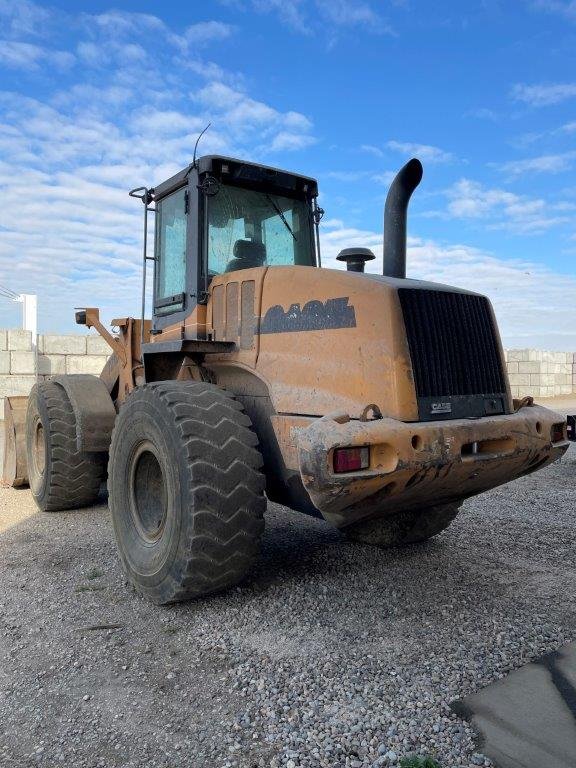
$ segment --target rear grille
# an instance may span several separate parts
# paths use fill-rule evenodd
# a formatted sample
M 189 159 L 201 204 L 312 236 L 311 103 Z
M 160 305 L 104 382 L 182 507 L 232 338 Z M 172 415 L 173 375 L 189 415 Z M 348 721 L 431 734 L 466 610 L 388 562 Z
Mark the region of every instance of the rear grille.
M 433 412 L 431 400 L 451 401 L 456 407 L 446 408 L 441 412 L 449 416 L 481 416 L 487 413 L 501 413 L 505 411 L 506 384 L 500 356 L 497 335 L 488 300 L 482 296 L 453 292 L 402 288 L 398 291 L 404 318 L 421 414 L 423 418 Z M 497 402 L 487 402 L 495 397 Z

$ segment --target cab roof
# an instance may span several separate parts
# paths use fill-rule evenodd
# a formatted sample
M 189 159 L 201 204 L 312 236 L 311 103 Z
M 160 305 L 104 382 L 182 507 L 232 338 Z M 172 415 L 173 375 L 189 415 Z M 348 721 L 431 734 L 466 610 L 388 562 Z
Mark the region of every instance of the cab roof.
M 317 181 L 313 178 L 276 168 L 220 155 L 206 155 L 197 159 L 195 165 L 191 164 L 167 180 L 158 185 L 151 191 L 156 199 L 161 198 L 185 184 L 189 174 L 196 168 L 199 175 L 207 173 L 229 182 L 251 185 L 268 185 L 294 193 L 300 192 L 316 198 L 318 191 Z

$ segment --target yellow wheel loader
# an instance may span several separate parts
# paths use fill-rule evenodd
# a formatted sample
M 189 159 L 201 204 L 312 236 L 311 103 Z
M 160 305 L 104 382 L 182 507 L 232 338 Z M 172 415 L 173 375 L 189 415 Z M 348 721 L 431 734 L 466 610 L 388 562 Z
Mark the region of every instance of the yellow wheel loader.
M 465 499 L 535 470 L 560 457 L 567 448 L 565 421 L 554 412 L 511 397 L 498 330 L 489 299 L 468 290 L 406 278 L 406 217 L 409 198 L 423 176 L 421 163 L 413 158 L 391 184 L 385 207 L 383 275 L 364 274 L 364 264 L 375 257 L 367 248 L 347 248 L 338 255 L 347 270 L 321 269 L 318 227 L 321 216 L 315 179 L 227 157 L 205 156 L 154 189 L 140 188 L 130 193 L 144 202 L 144 311 L 147 262 L 153 261 L 153 319 L 120 318 L 112 322 L 120 331 L 115 337 L 103 327 L 94 307 L 77 312 L 77 322 L 97 329 L 109 343 L 112 355 L 101 376 L 57 376 L 36 386 L 29 400 L 26 423 L 28 477 L 37 506 L 48 512 L 94 502 L 107 465 L 109 504 L 121 560 L 130 582 L 154 603 L 166 603 L 204 595 L 237 584 L 258 556 L 266 498 L 324 518 L 354 540 L 387 547 L 423 541 L 447 528 Z M 150 213 L 156 215 L 153 256 L 145 246 Z

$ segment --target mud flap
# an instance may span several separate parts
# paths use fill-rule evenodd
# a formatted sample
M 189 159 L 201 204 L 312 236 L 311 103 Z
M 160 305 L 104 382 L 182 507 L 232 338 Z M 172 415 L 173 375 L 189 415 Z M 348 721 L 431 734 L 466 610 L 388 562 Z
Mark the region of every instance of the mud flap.
M 22 487 L 28 485 L 28 477 L 26 453 L 26 417 L 28 400 L 28 396 L 16 396 L 4 398 L 4 450 L 2 480 L 2 485 L 9 487 Z

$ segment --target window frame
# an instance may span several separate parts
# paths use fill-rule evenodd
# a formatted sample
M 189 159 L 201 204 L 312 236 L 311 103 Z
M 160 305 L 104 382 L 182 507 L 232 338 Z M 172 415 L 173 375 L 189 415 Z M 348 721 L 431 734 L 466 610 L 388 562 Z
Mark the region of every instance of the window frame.
M 182 309 L 157 314 L 155 306 L 165 298 L 157 296 L 157 286 L 156 275 L 158 264 L 155 251 L 153 261 L 152 331 L 159 332 L 166 328 L 180 324 L 182 326 L 198 304 L 207 304 L 211 280 L 208 276 L 208 198 L 202 191 L 200 181 L 207 176 L 212 176 L 214 172 L 190 166 L 160 185 L 158 189 L 159 194 L 153 196 L 156 203 L 185 187 L 188 192 L 185 292 Z M 304 200 L 310 210 L 309 233 L 311 252 L 317 268 L 319 266 L 319 256 L 317 251 L 313 215 L 313 203 L 314 195 L 291 194 L 291 191 L 279 185 L 277 194 L 291 198 Z M 234 184 L 233 179 L 222 180 L 217 172 L 216 177 L 221 183 L 257 191 L 270 191 L 270 186 L 257 183 L 251 183 L 244 179 L 242 183 Z M 154 250 L 156 247 L 156 220 L 154 234 Z
M 233 187 L 244 190 L 248 190 L 264 194 L 275 195 L 298 201 L 304 202 L 309 211 L 309 218 L 308 227 L 310 251 L 312 258 L 310 266 L 319 267 L 319 261 L 316 244 L 313 214 L 312 196 L 290 193 L 291 191 L 283 188 L 273 189 L 268 186 L 257 183 L 234 183 L 233 179 L 217 180 L 225 186 Z M 208 275 L 208 249 L 209 245 L 208 228 L 208 209 L 209 201 L 202 194 L 201 207 L 201 212 L 203 223 L 203 230 L 206 234 L 201 245 L 202 261 L 201 265 L 202 283 L 210 286 L 211 279 Z
M 198 240 L 199 234 L 198 219 L 199 207 L 198 174 L 196 169 L 190 169 L 184 179 L 180 178 L 174 186 L 168 189 L 162 189 L 162 196 L 154 199 L 156 204 L 173 194 L 184 189 L 187 193 L 186 255 L 184 289 L 182 296 L 182 307 L 170 311 L 158 312 L 162 307 L 162 303 L 174 297 L 162 297 L 158 295 L 158 286 L 157 275 L 159 267 L 158 253 L 156 253 L 159 217 L 156 217 L 154 235 L 154 257 L 152 330 L 158 332 L 167 327 L 179 324 L 184 325 L 186 319 L 191 313 L 198 302 L 200 279 L 200 272 L 198 263 L 199 245 Z

